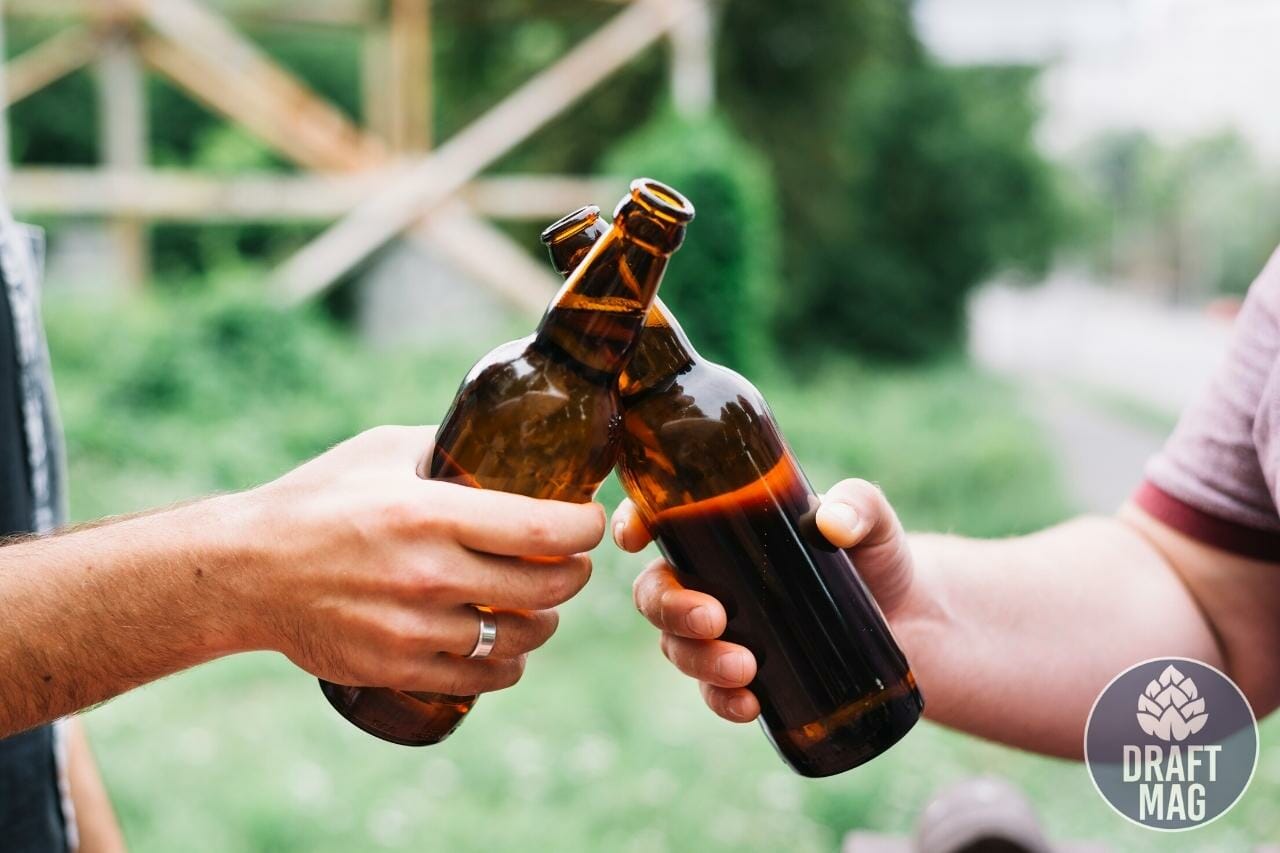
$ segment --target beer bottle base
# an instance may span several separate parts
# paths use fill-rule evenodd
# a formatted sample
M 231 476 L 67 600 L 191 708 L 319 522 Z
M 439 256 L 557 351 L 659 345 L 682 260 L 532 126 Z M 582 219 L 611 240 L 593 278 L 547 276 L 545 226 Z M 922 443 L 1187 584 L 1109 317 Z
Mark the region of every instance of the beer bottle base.
M 884 753 L 904 737 L 920 719 L 924 700 L 911 681 L 869 697 L 855 700 L 818 720 L 801 727 L 785 730 L 770 725 L 767 712 L 761 716 L 761 726 L 781 758 L 798 774 L 811 778 L 834 776 L 864 764 Z
M 340 685 L 319 679 L 321 691 L 330 704 L 351 724 L 370 735 L 397 745 L 416 747 L 436 745 L 446 739 L 461 723 L 473 705 L 476 697 L 457 697 L 440 694 L 412 694 L 386 688 L 365 688 Z

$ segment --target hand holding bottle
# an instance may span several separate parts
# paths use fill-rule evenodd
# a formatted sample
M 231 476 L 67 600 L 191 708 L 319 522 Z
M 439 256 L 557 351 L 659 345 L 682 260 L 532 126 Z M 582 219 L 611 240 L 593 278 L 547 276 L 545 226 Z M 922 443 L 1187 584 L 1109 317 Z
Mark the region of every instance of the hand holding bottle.
M 705 703 L 717 714 L 728 721 L 742 723 L 753 721 L 760 714 L 760 703 L 747 687 L 756 675 L 756 660 L 748 648 L 719 639 L 728 623 L 724 607 L 715 597 L 684 587 L 671 565 L 661 557 L 650 563 L 634 582 L 636 608 L 662 632 L 661 651 L 682 672 L 699 681 Z M 824 495 L 815 519 L 818 529 L 831 544 L 847 550 L 891 623 L 908 605 L 915 575 L 912 555 L 902 524 L 881 490 L 863 479 L 847 479 L 837 484 Z M 645 548 L 651 538 L 631 500 L 624 500 L 613 514 L 612 535 L 618 547 L 633 553 Z
M 243 560 L 253 570 L 236 574 L 246 586 L 243 613 L 255 636 L 248 645 L 279 650 L 308 672 L 351 685 L 384 684 L 405 690 L 471 694 L 510 687 L 521 677 L 527 653 L 545 643 L 557 626 L 555 607 L 578 592 L 590 576 L 591 564 L 586 554 L 603 535 L 604 519 L 600 505 L 543 500 L 419 479 L 412 469 L 424 445 L 431 445 L 433 427 L 379 427 L 356 436 L 279 479 L 235 498 L 250 533 L 243 541 L 262 543 Z M 491 605 L 498 628 L 496 646 L 484 661 L 465 658 L 476 642 L 478 617 L 473 601 Z

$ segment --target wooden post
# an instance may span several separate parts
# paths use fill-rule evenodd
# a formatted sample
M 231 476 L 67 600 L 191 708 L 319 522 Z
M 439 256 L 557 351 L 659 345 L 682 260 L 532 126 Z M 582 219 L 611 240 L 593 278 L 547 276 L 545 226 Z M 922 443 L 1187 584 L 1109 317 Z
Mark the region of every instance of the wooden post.
M 707 114 L 712 108 L 714 97 L 713 17 L 710 0 L 694 0 L 687 16 L 672 29 L 669 40 L 671 52 L 670 81 L 673 105 L 680 115 L 694 117 Z
M 98 62 L 101 160 L 108 168 L 126 173 L 138 173 L 147 167 L 147 124 L 144 71 L 132 47 L 129 31 L 120 26 L 108 29 L 102 57 Z M 135 217 L 125 215 L 112 218 L 109 225 L 119 264 L 119 274 L 123 283 L 136 288 L 144 283 L 149 273 L 146 226 Z
M 389 42 L 389 89 L 390 123 L 388 141 L 394 153 L 421 153 L 430 149 L 432 133 L 430 22 L 429 0 L 391 0 Z
M 393 134 L 391 123 L 390 87 L 389 82 L 392 75 L 389 57 L 390 49 L 390 20 L 385 10 L 364 28 L 361 51 L 362 116 L 366 129 L 390 147 Z

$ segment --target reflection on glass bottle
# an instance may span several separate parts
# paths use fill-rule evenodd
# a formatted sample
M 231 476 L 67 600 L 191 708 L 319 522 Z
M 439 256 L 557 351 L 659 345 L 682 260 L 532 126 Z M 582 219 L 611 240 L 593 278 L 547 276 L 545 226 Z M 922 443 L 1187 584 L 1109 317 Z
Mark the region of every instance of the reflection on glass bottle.
M 620 417 L 616 381 L 632 352 L 672 252 L 679 248 L 694 208 L 678 192 L 656 181 L 638 178 L 618 207 L 611 226 L 594 236 L 590 248 L 549 307 L 534 335 L 500 346 L 482 358 L 469 372 L 437 433 L 433 450 L 420 466 L 419 475 L 465 485 L 570 502 L 589 502 L 616 461 Z M 443 740 L 460 724 L 477 698 L 322 683 L 323 692 L 336 709 L 358 727 L 383 739 L 404 745 L 429 745 Z M 573 230 L 556 224 L 567 235 Z
M 924 704 L 906 660 L 846 552 L 829 545 L 815 527 L 818 500 L 757 389 L 737 373 L 700 357 L 660 299 L 650 311 L 638 346 L 620 380 L 624 427 L 618 469 L 621 481 L 661 549 L 687 586 L 709 593 L 724 603 L 730 619 L 723 638 L 750 648 L 758 661 L 758 674 L 750 686 L 761 703 L 763 728 L 785 761 L 803 776 L 829 776 L 867 762 L 897 742 L 917 722 Z M 595 208 L 586 208 L 557 223 L 568 235 L 550 243 L 553 262 L 564 273 L 606 229 Z

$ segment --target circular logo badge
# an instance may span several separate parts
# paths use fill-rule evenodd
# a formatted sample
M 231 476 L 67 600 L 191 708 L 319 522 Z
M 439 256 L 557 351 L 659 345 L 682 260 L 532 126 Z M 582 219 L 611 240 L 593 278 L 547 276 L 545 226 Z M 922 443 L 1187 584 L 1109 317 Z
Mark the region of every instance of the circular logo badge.
M 1085 759 L 1098 793 L 1120 814 L 1131 821 L 1153 829 L 1175 831 L 1196 828 L 1218 818 L 1235 804 L 1252 779 L 1258 757 L 1258 729 L 1253 712 L 1240 689 L 1225 674 L 1202 662 L 1181 658 L 1159 658 L 1136 664 L 1113 679 L 1097 698 L 1088 718 L 1085 735 Z

